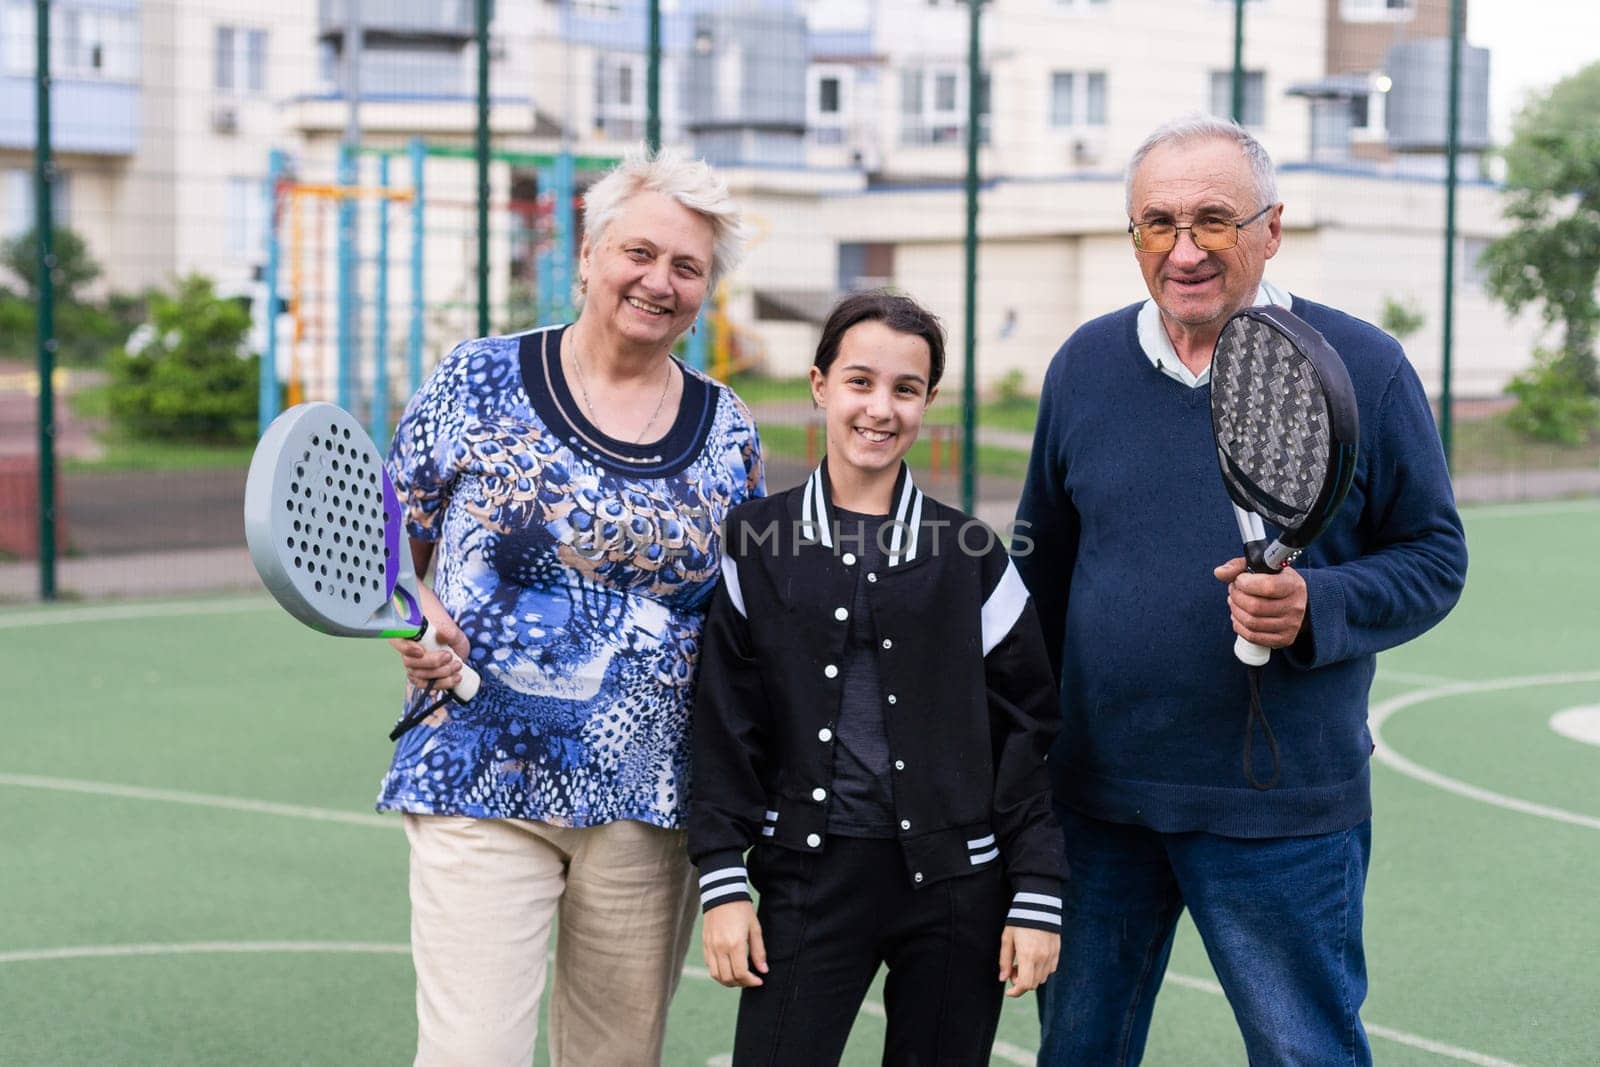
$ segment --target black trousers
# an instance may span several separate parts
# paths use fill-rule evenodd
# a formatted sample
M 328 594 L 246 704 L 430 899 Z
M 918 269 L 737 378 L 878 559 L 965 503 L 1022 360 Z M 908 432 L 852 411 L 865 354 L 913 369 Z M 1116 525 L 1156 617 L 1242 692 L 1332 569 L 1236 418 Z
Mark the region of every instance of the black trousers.
M 1005 989 L 998 979 L 1000 942 L 1009 900 L 1008 886 L 999 865 L 921 888 L 913 888 L 896 841 L 830 837 L 821 852 L 805 853 L 766 844 L 756 846 L 748 861 L 770 966 L 763 985 L 741 993 L 733 1061 L 734 1067 L 816 1067 L 839 1062 L 857 1013 L 881 963 L 889 967 L 884 989 L 887 1031 L 883 1062 L 896 1067 L 988 1065 Z

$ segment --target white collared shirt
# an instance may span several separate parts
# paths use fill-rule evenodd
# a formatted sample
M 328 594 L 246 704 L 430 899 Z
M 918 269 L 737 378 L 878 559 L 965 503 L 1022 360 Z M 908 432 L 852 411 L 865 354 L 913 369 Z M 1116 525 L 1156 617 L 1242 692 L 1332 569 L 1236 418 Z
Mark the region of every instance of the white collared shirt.
M 1210 372 L 1209 363 L 1197 376 L 1180 360 L 1162 322 L 1159 309 L 1152 298 L 1146 301 L 1139 311 L 1137 323 L 1138 340 L 1145 354 L 1156 368 L 1168 376 L 1193 388 L 1203 386 L 1209 382 Z M 1264 280 L 1258 288 L 1254 306 L 1273 305 L 1288 308 L 1293 300 L 1290 293 Z

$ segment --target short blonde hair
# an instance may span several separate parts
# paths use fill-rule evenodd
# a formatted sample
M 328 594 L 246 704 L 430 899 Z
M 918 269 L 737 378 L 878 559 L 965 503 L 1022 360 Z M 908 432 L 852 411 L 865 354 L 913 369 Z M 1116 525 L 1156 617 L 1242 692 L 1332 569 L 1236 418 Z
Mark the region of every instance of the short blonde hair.
M 664 148 L 652 155 L 642 144 L 629 150 L 622 161 L 585 192 L 584 238 L 594 247 L 625 203 L 640 192 L 655 192 L 670 198 L 705 219 L 713 230 L 713 255 L 707 292 L 713 291 L 720 280 L 737 266 L 743 254 L 746 232 L 739 209 L 728 190 L 727 184 L 707 163 L 678 148 Z

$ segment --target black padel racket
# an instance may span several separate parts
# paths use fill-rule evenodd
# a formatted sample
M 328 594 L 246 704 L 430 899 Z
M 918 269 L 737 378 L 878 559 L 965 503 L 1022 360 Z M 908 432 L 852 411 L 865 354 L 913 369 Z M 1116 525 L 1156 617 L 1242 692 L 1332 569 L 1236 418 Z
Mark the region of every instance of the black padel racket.
M 292 406 L 271 423 L 255 449 L 247 478 L 244 507 L 246 538 L 253 564 L 267 589 L 284 609 L 309 627 L 335 636 L 413 639 L 433 648 L 444 648 L 422 614 L 415 571 L 403 529 L 399 502 L 378 450 L 354 416 L 332 403 L 314 402 Z M 472 699 L 479 687 L 480 677 L 469 665 L 461 664 L 462 681 L 450 692 L 461 703 Z M 415 708 L 396 728 L 395 738 L 426 716 Z
M 1224 325 L 1215 348 L 1211 370 L 1211 413 L 1215 443 L 1223 481 L 1234 507 L 1250 571 L 1276 574 L 1320 535 L 1342 505 L 1355 471 L 1360 423 L 1351 381 L 1341 358 L 1318 331 L 1285 308 L 1259 305 L 1238 312 Z M 1239 637 L 1234 654 L 1251 669 L 1252 714 L 1247 722 L 1245 772 L 1252 784 L 1267 789 L 1277 778 L 1276 745 L 1259 705 L 1259 670 L 1270 659 L 1270 650 Z M 1263 785 L 1254 776 L 1250 758 L 1250 731 L 1255 716 L 1260 716 L 1273 752 L 1273 780 Z M 1273 523 L 1279 533 L 1269 542 L 1263 520 Z

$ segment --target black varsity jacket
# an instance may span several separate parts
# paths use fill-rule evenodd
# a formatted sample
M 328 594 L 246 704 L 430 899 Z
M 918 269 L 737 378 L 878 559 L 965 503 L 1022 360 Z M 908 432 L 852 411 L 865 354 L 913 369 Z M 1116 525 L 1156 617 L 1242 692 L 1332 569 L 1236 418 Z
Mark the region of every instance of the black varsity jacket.
M 989 528 L 921 493 L 902 464 L 890 523 L 884 526 L 886 567 L 866 576 L 890 757 L 894 815 L 909 877 L 917 888 L 1002 863 L 1015 893 L 1006 923 L 1059 931 L 1064 866 L 1061 831 L 1053 816 L 1045 758 L 1060 725 L 1056 690 L 1034 608 L 1003 544 Z M 699 868 L 703 908 L 749 898 L 743 853 L 755 843 L 825 853 L 835 718 L 841 702 L 841 672 L 859 568 L 856 552 L 834 521 L 824 462 L 803 486 L 739 506 L 727 518 L 721 581 L 704 627 L 694 719 L 694 779 L 688 826 L 688 853 Z

